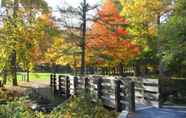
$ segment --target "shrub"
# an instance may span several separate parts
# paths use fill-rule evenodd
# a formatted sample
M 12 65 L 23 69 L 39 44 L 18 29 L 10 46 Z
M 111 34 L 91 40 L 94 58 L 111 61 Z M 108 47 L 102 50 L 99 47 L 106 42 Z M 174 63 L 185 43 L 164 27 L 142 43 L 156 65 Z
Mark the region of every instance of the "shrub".
M 54 109 L 54 111 L 50 113 L 50 118 L 115 118 L 117 117 L 117 113 L 115 112 L 109 111 L 104 108 L 102 104 L 98 99 L 96 103 L 94 103 L 92 102 L 93 96 L 89 94 L 81 94 L 80 96 L 76 96 L 72 97 L 65 103 L 61 105 Z
M 11 101 L 15 99 L 16 97 L 20 97 L 21 95 L 21 93 L 19 93 L 16 91 L 11 91 L 7 89 L 3 88 L 0 88 L 0 99 L 2 100 Z
M 24 99 L 19 99 L 21 100 L 16 100 L 6 103 L 8 104 L 2 105 L 0 107 L 0 118 L 36 118 L 34 117 L 35 115 L 33 111 L 32 113 L 32 110 L 27 107 L 24 103 Z
M 10 102 L 7 102 L 7 104 L 3 105 L 0 106 L 0 118 L 115 118 L 117 117 L 117 113 L 112 111 L 109 111 L 103 107 L 102 103 L 101 103 L 98 99 L 96 103 L 94 103 L 90 100 L 94 97 L 89 94 L 82 94 L 79 96 L 74 96 L 72 97 L 64 103 L 55 108 L 54 109 L 50 114 L 45 114 L 41 112 L 35 112 L 30 109 L 26 104 L 26 99 L 24 98 L 22 98 L 18 100 L 14 100 Z

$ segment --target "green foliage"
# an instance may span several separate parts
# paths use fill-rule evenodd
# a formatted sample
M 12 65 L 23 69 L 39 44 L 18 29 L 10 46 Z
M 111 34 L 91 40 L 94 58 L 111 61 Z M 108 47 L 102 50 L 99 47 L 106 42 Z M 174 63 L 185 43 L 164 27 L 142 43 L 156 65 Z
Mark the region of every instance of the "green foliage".
M 35 112 L 30 109 L 27 105 L 26 103 L 26 99 L 24 98 L 19 99 L 11 102 L 9 102 L 5 105 L 0 105 L 0 117 L 5 118 L 116 118 L 118 114 L 115 112 L 109 111 L 105 109 L 101 103 L 102 102 L 96 101 L 99 103 L 92 103 L 91 99 L 94 97 L 88 94 L 81 94 L 81 96 L 76 96 L 72 97 L 64 103 L 55 108 L 50 114 L 45 114 L 41 112 Z
M 146 64 L 155 66 L 158 65 L 159 58 L 157 54 L 158 34 L 158 30 L 159 20 L 160 20 L 158 16 L 160 16 L 166 12 L 169 11 L 171 4 L 171 0 L 119 0 L 123 8 L 121 12 L 122 15 L 127 17 L 129 24 L 128 30 L 129 32 L 129 39 L 132 40 L 141 46 L 141 55 L 136 59 L 135 60 L 135 64 L 142 66 L 145 66 Z M 156 70 L 156 68 L 153 69 Z
M 42 10 L 44 12 L 48 12 L 49 10 L 49 8 L 47 2 L 44 0 L 14 0 L 18 2 L 22 5 L 22 6 L 28 10 L 29 9 L 34 7 L 34 8 Z M 11 6 L 9 5 L 13 6 L 13 0 L 2 0 L 2 6 L 6 7 L 7 6 Z
M 6 105 L 1 105 L 0 108 L 0 117 L 3 118 L 35 118 L 34 112 L 30 111 L 32 110 L 30 109 L 23 103 L 23 99 L 19 99 L 21 100 L 17 100 L 10 102 Z
M 49 12 L 49 8 L 47 2 L 44 0 L 20 0 L 20 3 L 26 8 L 30 8 L 28 7 L 29 5 L 31 9 L 31 7 L 33 7 L 37 9 L 43 9 L 41 10 L 45 13 Z
M 174 78 L 170 79 L 163 79 L 159 80 L 162 82 L 160 82 L 161 86 L 161 92 L 162 96 L 160 100 L 163 102 L 170 104 L 179 105 L 186 105 L 186 88 L 185 90 L 186 86 L 185 88 L 186 82 L 186 80 L 182 78 Z M 175 93 L 172 95 L 171 97 L 171 93 Z
M 115 112 L 109 111 L 104 108 L 100 101 L 97 101 L 97 103 L 92 103 L 92 101 L 90 101 L 94 98 L 90 95 L 85 94 L 81 94 L 81 95 L 77 97 L 73 97 L 66 103 L 58 107 L 51 113 L 51 117 L 49 118 L 59 118 L 57 117 L 64 118 L 96 118 L 115 118 L 117 117 L 117 113 Z M 60 115 L 63 114 L 62 116 Z
M 186 52 L 185 54 L 186 48 L 186 14 L 185 9 L 186 5 L 185 0 L 177 0 L 175 12 L 174 10 L 173 14 L 167 22 L 161 25 L 160 29 L 161 45 L 161 49 L 162 61 L 166 67 L 164 68 L 172 74 L 178 76 L 186 76 L 186 72 L 184 69 L 186 66 Z
M 16 64 L 24 70 L 31 70 L 35 64 L 42 60 L 43 54 L 46 50 L 49 47 L 48 42 L 50 42 L 51 36 L 56 35 L 55 30 L 56 32 L 56 27 L 55 27 L 44 19 L 40 19 L 37 15 L 39 14 L 37 13 L 49 13 L 48 3 L 44 0 L 13 0 L 15 1 L 9 0 L 3 0 L 2 2 L 2 6 L 7 10 L 7 14 L 5 13 L 2 18 L 3 24 L 3 25 L 0 29 L 0 55 L 1 53 L 0 60 L 1 64 L 0 65 L 0 71 L 6 67 L 9 71 L 10 69 L 9 68 L 13 65 L 9 62 L 11 61 L 10 56 L 12 55 L 12 51 L 15 50 L 17 56 L 16 59 Z
M 184 0 L 177 0 L 176 3 L 177 1 L 176 5 L 176 9 L 175 14 L 181 16 L 185 17 L 186 13 L 186 1 Z

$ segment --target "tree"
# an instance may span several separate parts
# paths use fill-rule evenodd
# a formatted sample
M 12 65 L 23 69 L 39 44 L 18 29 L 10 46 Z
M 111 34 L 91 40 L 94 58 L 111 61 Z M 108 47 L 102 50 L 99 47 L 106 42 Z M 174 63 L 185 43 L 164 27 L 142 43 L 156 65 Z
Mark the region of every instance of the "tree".
M 169 73 L 166 74 L 169 74 L 177 76 L 186 76 L 186 72 L 184 68 L 186 67 L 186 57 L 185 53 L 186 49 L 186 16 L 185 8 L 186 6 L 186 1 L 184 0 L 177 0 L 175 9 L 170 18 L 165 23 L 161 24 L 160 29 L 160 31 L 161 55 L 162 60 L 161 60 L 165 66 L 165 71 Z
M 63 36 L 59 35 L 61 36 L 55 37 L 54 37 L 52 42 L 50 48 L 48 48 L 46 53 L 45 54 L 45 62 L 51 65 L 53 69 L 54 74 L 55 72 L 55 65 L 70 65 L 72 67 L 76 68 L 77 65 L 74 65 L 74 61 L 75 61 L 74 57 L 74 53 L 78 51 L 78 53 L 80 49 L 75 45 L 74 45 L 70 42 L 66 42 L 66 41 L 63 37 Z M 80 60 L 79 58 L 78 61 Z M 77 59 L 76 60 L 77 62 Z
M 160 20 L 161 16 L 167 15 L 172 10 L 172 6 L 171 2 L 172 0 L 124 0 L 120 0 L 120 1 L 122 8 L 121 15 L 122 15 L 126 16 L 129 22 L 129 28 L 128 28 L 130 40 L 131 39 L 142 46 L 142 51 L 141 55 L 137 58 L 136 63 L 136 65 L 149 65 L 156 66 L 153 68 L 157 69 L 157 65 L 159 65 L 159 58 L 158 54 L 159 48 L 158 29 L 159 23 L 160 25 Z
M 30 24 L 30 25 L 25 27 L 23 24 L 23 31 L 21 31 L 22 35 L 21 34 L 22 40 L 22 41 L 18 43 L 16 49 L 17 49 L 18 61 L 19 66 L 23 68 L 27 73 L 27 81 L 29 81 L 29 71 L 31 71 L 35 64 L 36 65 L 45 62 L 42 60 L 45 60 L 44 56 L 48 48 L 50 48 L 52 44 L 53 38 L 54 36 L 58 36 L 59 33 L 58 28 L 53 22 L 49 15 L 48 14 L 44 14 L 41 16 Z
M 91 55 L 96 55 L 96 57 L 91 56 L 93 60 L 91 61 L 99 64 L 101 60 L 102 61 L 101 66 L 108 65 L 115 65 L 113 66 L 120 65 L 126 63 L 130 60 L 135 58 L 139 53 L 140 52 L 140 48 L 133 42 L 129 40 L 128 39 L 128 32 L 126 29 L 128 22 L 124 17 L 120 15 L 120 11 L 117 8 L 116 4 L 111 0 L 107 0 L 103 5 L 98 13 L 98 15 L 99 19 L 93 24 L 89 33 L 89 40 L 87 41 L 88 53 L 92 52 L 93 54 Z
M 2 2 L 5 8 L 5 13 L 3 19 L 3 27 L 1 30 L 1 42 L 4 42 L 4 45 L 1 46 L 4 47 L 4 48 L 8 58 L 12 57 L 10 60 L 6 59 L 6 61 L 8 60 L 11 62 L 10 64 L 12 72 L 13 81 L 13 85 L 17 85 L 16 70 L 16 65 L 21 64 L 23 68 L 26 68 L 28 72 L 32 61 L 30 59 L 31 56 L 30 51 L 34 49 L 33 47 L 35 47 L 35 49 L 36 49 L 41 45 L 37 45 L 38 47 L 36 47 L 34 45 L 38 43 L 36 42 L 42 41 L 39 39 L 43 39 L 44 36 L 48 36 L 42 32 L 45 31 L 46 27 L 45 28 L 40 25 L 38 21 L 41 21 L 36 18 L 36 13 L 41 12 L 43 11 L 41 9 L 45 9 L 44 11 L 46 11 L 48 5 L 43 3 L 47 3 L 41 0 L 40 1 L 36 1 L 32 0 L 28 3 L 29 2 L 24 0 L 18 1 L 16 0 L 12 2 L 11 0 L 6 0 Z M 13 16 L 9 15 L 11 4 L 13 7 Z M 23 5 L 20 7 L 17 5 L 19 4 Z M 44 23 L 39 22 L 42 24 Z M 33 4 L 28 4 L 31 3 Z M 15 61 L 17 60 L 18 62 Z
M 78 47 L 80 47 L 81 59 L 81 75 L 84 75 L 85 67 L 85 61 L 86 53 L 85 55 L 86 49 L 86 42 L 87 26 L 87 22 L 94 19 L 90 16 L 87 14 L 92 10 L 96 9 L 97 7 L 97 5 L 93 6 L 91 6 L 86 2 L 88 1 L 84 0 L 83 1 L 78 7 L 78 8 L 71 7 L 71 6 L 65 9 L 60 9 L 62 15 L 65 16 L 61 21 L 62 24 L 64 28 L 64 33 L 65 39 L 76 39 L 72 41 L 75 41 Z M 78 25 L 71 22 L 72 19 L 76 19 L 79 22 Z

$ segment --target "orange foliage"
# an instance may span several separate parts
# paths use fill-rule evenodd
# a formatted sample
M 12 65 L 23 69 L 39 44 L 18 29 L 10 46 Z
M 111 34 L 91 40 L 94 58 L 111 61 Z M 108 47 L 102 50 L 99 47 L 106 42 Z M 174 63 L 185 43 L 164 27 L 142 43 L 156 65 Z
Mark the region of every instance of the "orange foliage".
M 128 34 L 127 30 L 123 27 L 126 26 L 128 22 L 124 17 L 120 16 L 120 14 L 112 0 L 107 0 L 104 5 L 103 5 L 101 10 L 98 14 L 98 16 L 101 18 L 95 22 L 92 26 L 91 30 L 89 33 L 89 35 L 87 43 L 87 47 L 89 52 L 95 52 L 95 50 L 99 49 L 103 50 L 95 53 L 97 54 L 98 53 L 101 55 L 107 55 L 111 57 L 116 60 L 121 61 L 122 60 L 128 61 L 128 60 L 137 56 L 140 50 L 139 47 L 130 41 L 125 39 L 124 41 L 122 38 L 127 36 Z

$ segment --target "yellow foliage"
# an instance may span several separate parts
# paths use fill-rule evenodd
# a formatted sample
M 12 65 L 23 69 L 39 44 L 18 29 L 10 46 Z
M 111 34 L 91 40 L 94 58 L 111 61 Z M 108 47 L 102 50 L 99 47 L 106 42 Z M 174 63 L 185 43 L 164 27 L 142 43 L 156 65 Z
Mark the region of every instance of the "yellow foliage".
M 141 48 L 142 46 L 144 50 L 148 50 L 149 46 L 149 42 L 156 37 L 157 37 L 157 28 L 159 17 L 166 9 L 166 5 L 160 0 L 119 0 L 123 8 L 120 14 L 127 17 L 129 22 L 130 27 L 128 30 L 131 37 L 133 41 L 141 45 Z

